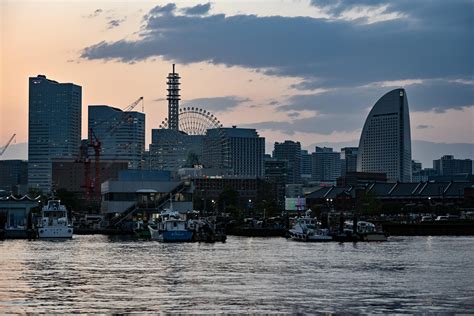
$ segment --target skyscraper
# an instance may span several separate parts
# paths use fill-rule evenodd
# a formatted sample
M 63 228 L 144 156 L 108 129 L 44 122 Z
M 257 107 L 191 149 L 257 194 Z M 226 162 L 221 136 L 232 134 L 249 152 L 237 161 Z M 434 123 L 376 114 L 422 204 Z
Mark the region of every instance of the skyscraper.
M 345 148 L 341 148 L 341 176 L 345 176 L 347 172 L 356 172 L 357 170 L 357 165 L 358 147 L 343 147 Z
M 274 146 L 273 157 L 280 160 L 285 160 L 288 162 L 287 169 L 287 184 L 292 184 L 301 183 L 301 143 L 287 140 L 282 143 L 275 142 Z
M 453 155 L 445 155 L 439 159 L 433 161 L 433 168 L 437 171 L 438 175 L 443 176 L 466 175 L 472 174 L 472 159 L 455 159 Z
M 317 181 L 330 181 L 335 182 L 337 178 L 341 176 L 341 169 L 340 152 L 334 152 L 332 148 L 324 147 L 316 147 L 314 153 L 312 153 L 312 180 Z
M 387 93 L 378 100 L 370 112 L 367 118 L 363 128 L 359 144 L 359 150 L 357 162 L 357 171 L 364 172 L 382 172 L 387 174 L 387 180 L 392 181 L 411 182 L 411 140 L 409 111 L 407 97 L 405 90 L 400 88 L 391 91 Z
M 71 83 L 61 83 L 48 79 L 43 74 L 29 78 L 29 130 L 28 153 L 28 183 L 30 187 L 42 190 L 46 194 L 52 190 L 52 168 L 51 159 L 57 158 L 74 159 L 78 156 L 81 139 L 81 119 L 82 87 Z
M 240 176 L 250 176 L 263 177 L 264 173 L 265 138 L 259 136 L 255 129 L 241 128 L 234 126 L 231 128 L 222 128 L 208 129 L 204 141 L 204 151 L 203 156 L 204 166 L 209 168 L 224 169 L 228 169 L 231 175 Z
M 115 160 L 128 161 L 130 169 L 138 169 L 143 155 L 145 143 L 145 114 L 134 111 L 129 111 L 125 112 L 116 108 L 104 105 L 90 105 L 88 108 L 88 120 L 89 134 L 93 129 L 94 133 L 101 143 L 101 160 Z M 91 134 L 89 138 L 91 141 Z

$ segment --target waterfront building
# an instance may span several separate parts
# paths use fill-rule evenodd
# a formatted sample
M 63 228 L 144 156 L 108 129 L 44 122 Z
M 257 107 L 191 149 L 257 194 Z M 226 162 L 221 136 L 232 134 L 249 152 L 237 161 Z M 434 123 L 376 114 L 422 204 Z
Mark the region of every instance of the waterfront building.
M 99 183 L 112 179 L 117 179 L 120 171 L 128 169 L 129 163 L 128 161 L 111 160 L 101 160 L 99 163 L 99 168 L 96 168 L 95 161 L 91 159 L 89 166 L 84 162 L 75 160 L 57 159 L 52 159 L 52 182 L 55 189 L 57 190 L 64 189 L 76 195 L 78 199 L 82 199 L 87 198 L 88 190 L 93 191 L 87 187 L 93 184 L 96 170 L 99 170 L 99 175 L 100 179 Z M 89 184 L 86 183 L 88 178 L 91 180 Z M 100 187 L 97 193 L 100 194 Z
M 337 178 L 341 176 L 341 171 L 340 152 L 334 152 L 332 148 L 324 147 L 317 147 L 316 145 L 315 151 L 312 155 L 312 180 L 322 182 L 336 182 Z
M 235 125 L 231 128 L 218 128 L 208 129 L 204 140 L 203 163 L 206 168 L 227 169 L 229 175 L 240 176 L 263 177 L 264 173 L 265 138 L 259 136 L 255 129 L 243 128 L 238 128 Z
M 0 190 L 5 190 L 9 194 L 19 195 L 23 195 L 27 193 L 28 173 L 28 162 L 21 160 L 0 160 Z
M 371 183 L 379 182 L 383 183 L 387 182 L 387 177 L 385 173 L 376 173 L 354 172 L 346 172 L 346 174 L 337 179 L 337 186 L 346 186 L 359 187 L 363 187 Z
M 400 88 L 390 91 L 380 98 L 373 107 L 366 120 L 363 128 L 359 144 L 359 149 L 357 163 L 357 171 L 362 172 L 381 172 L 386 173 L 389 181 L 402 181 L 407 182 L 411 181 L 411 141 L 409 112 L 407 96 L 405 90 Z
M 304 183 L 306 183 L 310 181 L 312 176 L 312 155 L 306 150 L 301 150 L 301 178 Z
M 118 179 L 114 180 L 108 180 L 102 183 L 101 188 L 102 197 L 101 212 L 109 217 L 128 211 L 133 211 L 134 207 L 138 206 L 142 208 L 152 209 L 156 212 L 161 209 L 170 208 L 169 198 L 171 193 L 173 197 L 173 209 L 180 212 L 192 211 L 192 194 L 193 188 L 183 181 L 173 181 L 170 177 L 171 173 L 167 171 L 127 170 L 119 173 Z
M 288 162 L 287 167 L 287 184 L 292 184 L 301 183 L 301 146 L 300 142 L 296 142 L 289 140 L 285 140 L 283 143 L 275 142 L 274 147 L 273 154 L 273 158 L 281 160 L 285 160 Z
M 433 161 L 433 167 L 436 171 L 439 176 L 445 176 L 468 175 L 472 175 L 472 163 L 473 163 L 471 159 L 455 159 L 453 155 L 445 155 L 438 159 Z
M 28 152 L 28 185 L 33 188 L 41 190 L 45 194 L 51 191 L 52 177 L 52 167 L 51 160 L 55 158 L 74 159 L 78 156 L 81 139 L 81 121 L 82 87 L 71 83 L 61 83 L 48 79 L 43 74 L 29 78 L 29 99 Z
M 5 229 L 6 237 L 9 238 L 28 238 L 27 229 L 32 226 L 31 215 L 31 209 L 37 207 L 39 204 L 39 197 L 30 197 L 26 195 L 20 198 L 16 198 L 11 196 L 0 197 L 0 229 Z
M 341 148 L 341 176 L 345 176 L 347 172 L 356 172 L 357 170 L 357 165 L 358 147 L 343 147 L 345 148 Z
M 104 105 L 90 105 L 88 108 L 88 124 L 89 140 L 94 141 L 95 139 L 91 132 L 93 132 L 101 144 L 100 159 L 111 161 L 115 160 L 122 161 L 127 161 L 129 169 L 137 169 L 140 167 L 145 145 L 145 114 L 134 111 L 123 111 L 120 109 Z

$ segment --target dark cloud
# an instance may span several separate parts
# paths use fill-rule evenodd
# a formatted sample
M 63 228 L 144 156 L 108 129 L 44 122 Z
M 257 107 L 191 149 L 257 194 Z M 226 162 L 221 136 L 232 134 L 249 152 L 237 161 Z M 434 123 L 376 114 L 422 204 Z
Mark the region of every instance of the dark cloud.
M 192 106 L 204 109 L 213 112 L 224 112 L 229 111 L 238 106 L 242 103 L 250 101 L 250 99 L 246 98 L 242 98 L 235 96 L 225 96 L 223 97 L 201 98 L 189 100 L 183 102 L 183 106 Z
M 208 14 L 211 8 L 211 2 L 204 4 L 197 4 L 196 6 L 185 8 L 182 9 L 183 13 L 187 15 L 204 15 Z
M 410 16 L 418 14 L 416 21 L 401 19 L 367 25 L 363 25 L 346 21 L 296 17 L 242 15 L 228 16 L 221 14 L 205 16 L 183 16 L 173 14 L 177 6 L 171 3 L 153 8 L 146 17 L 138 40 L 121 40 L 114 42 L 101 42 L 83 49 L 81 56 L 86 59 L 114 59 L 124 62 L 144 60 L 154 56 L 183 63 L 206 62 L 259 69 L 271 75 L 303 77 L 321 87 L 365 84 L 369 82 L 410 78 L 439 78 L 450 77 L 465 78 L 473 74 L 472 53 L 473 49 L 472 10 L 465 10 L 473 6 L 463 1 L 449 1 L 433 0 L 428 8 L 421 2 L 413 2 Z
M 415 128 L 420 129 L 426 129 L 433 128 L 433 126 L 429 125 L 419 125 Z
M 125 22 L 126 18 L 122 18 L 124 19 L 110 19 L 107 23 L 107 27 L 108 29 L 112 29 L 117 27 L 121 25 L 121 23 Z
M 277 108 L 280 111 L 299 111 L 306 110 L 317 111 L 321 113 L 365 113 L 364 110 L 372 107 L 380 97 L 390 90 L 399 87 L 395 85 L 390 87 L 379 85 L 370 85 L 368 86 L 332 89 L 322 93 L 295 95 L 289 97 L 287 103 Z M 442 112 L 449 108 L 460 109 L 463 107 L 474 105 L 474 89 L 473 85 L 468 85 L 450 80 L 429 79 L 423 80 L 419 83 L 405 86 L 411 111 L 420 111 L 424 112 L 434 110 L 438 112 Z
M 154 16 L 157 16 L 171 14 L 176 10 L 176 4 L 172 3 L 168 3 L 167 5 L 161 6 L 159 5 L 151 9 L 148 15 L 145 16 L 145 19 L 150 18 Z

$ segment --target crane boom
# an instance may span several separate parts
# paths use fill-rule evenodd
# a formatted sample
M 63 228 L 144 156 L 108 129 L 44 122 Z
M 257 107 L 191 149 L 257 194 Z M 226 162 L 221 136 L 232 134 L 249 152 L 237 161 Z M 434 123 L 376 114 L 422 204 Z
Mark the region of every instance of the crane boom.
M 1 151 L 0 154 L 0 156 L 2 156 L 13 140 L 15 138 L 16 134 L 14 133 L 4 147 Z
M 142 100 L 143 102 L 143 97 L 141 97 L 139 98 L 131 104 L 122 110 L 123 111 L 122 115 L 118 121 L 117 123 L 110 127 L 108 131 L 110 135 L 113 135 L 115 131 L 120 125 L 124 123 L 131 117 L 129 113 L 128 112 L 132 111 Z

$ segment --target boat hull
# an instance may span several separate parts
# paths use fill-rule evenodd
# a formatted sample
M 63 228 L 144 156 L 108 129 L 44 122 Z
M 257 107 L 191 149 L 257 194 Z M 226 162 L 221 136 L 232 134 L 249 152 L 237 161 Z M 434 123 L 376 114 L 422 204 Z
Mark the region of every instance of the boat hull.
M 42 239 L 43 238 L 47 239 L 58 238 L 72 238 L 73 234 L 73 228 L 71 227 L 38 227 L 37 231 L 38 233 L 38 238 Z
M 160 231 L 149 227 L 151 238 L 152 240 L 156 240 L 162 242 L 192 242 L 193 240 L 193 232 L 191 231 Z
M 326 242 L 333 241 L 333 240 L 332 236 L 328 235 L 309 235 L 297 233 L 290 231 L 289 234 L 289 239 L 294 240 L 292 241 L 309 242 Z

